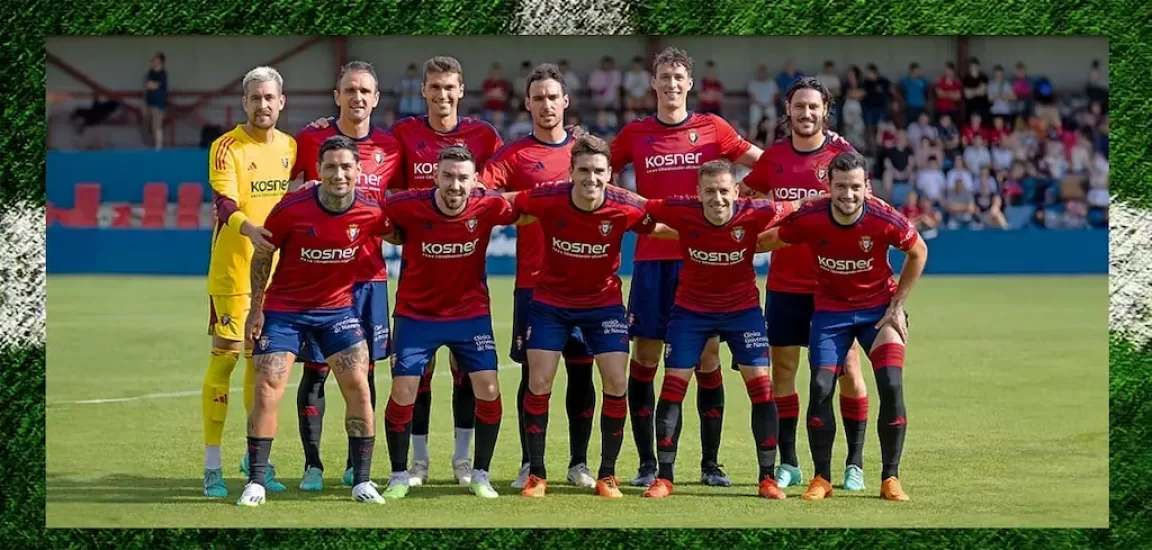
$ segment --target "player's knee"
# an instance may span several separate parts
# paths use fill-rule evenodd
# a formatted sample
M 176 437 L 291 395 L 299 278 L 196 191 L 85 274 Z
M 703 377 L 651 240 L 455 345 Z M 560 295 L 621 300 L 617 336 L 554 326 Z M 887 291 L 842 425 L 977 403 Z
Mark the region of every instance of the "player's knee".
M 813 369 L 810 384 L 810 390 L 813 400 L 818 401 L 830 400 L 835 388 L 836 380 L 836 370 L 832 367 L 822 367 Z
M 393 378 L 390 396 L 390 399 L 400 405 L 404 406 L 409 405 L 415 402 L 417 390 L 419 386 L 419 378 L 412 376 L 400 376 Z
M 218 336 L 212 336 L 212 346 L 217 349 L 232 351 L 239 353 L 244 351 L 244 341 L 238 341 L 225 339 Z
M 487 401 L 491 401 L 495 399 L 499 396 L 499 384 L 493 371 L 489 377 L 486 372 L 471 376 L 472 386 L 474 390 L 475 397 L 480 400 Z
M 708 372 L 720 368 L 720 342 L 718 337 L 713 337 L 708 340 L 701 355 L 700 362 L 699 371 L 704 372 Z
M 645 366 L 652 367 L 658 365 L 663 353 L 663 342 L 645 338 L 636 338 L 633 347 L 633 360 Z

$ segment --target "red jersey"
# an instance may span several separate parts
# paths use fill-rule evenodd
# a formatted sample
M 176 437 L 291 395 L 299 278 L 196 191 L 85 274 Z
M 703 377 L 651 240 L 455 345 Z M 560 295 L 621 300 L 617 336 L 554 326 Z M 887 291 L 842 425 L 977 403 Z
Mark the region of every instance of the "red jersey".
M 742 182 L 752 190 L 770 195 L 775 201 L 788 201 L 801 199 L 828 191 L 828 167 L 832 159 L 840 153 L 855 151 L 850 145 L 826 137 L 820 148 L 809 152 L 800 152 L 793 147 L 791 139 L 786 137 L 768 146 L 751 171 Z M 791 246 L 772 252 L 766 288 L 771 291 L 806 294 L 814 294 L 817 287 L 815 258 L 806 246 Z
M 760 299 L 753 262 L 759 234 L 779 218 L 791 212 L 791 202 L 777 203 L 766 200 L 739 199 L 733 206 L 733 216 L 725 225 L 716 226 L 704 216 L 702 203 L 695 197 L 679 197 L 665 200 L 648 200 L 646 210 L 653 220 L 664 224 L 679 232 L 679 244 L 684 262 L 675 296 L 675 305 L 700 313 L 728 313 L 759 307 Z
M 695 194 L 698 184 L 698 170 L 703 163 L 723 158 L 734 161 L 750 149 L 751 144 L 738 135 L 728 122 L 716 115 L 690 112 L 683 122 L 669 125 L 652 116 L 631 122 L 624 126 L 611 144 L 611 167 L 614 172 L 620 172 L 629 162 L 634 165 L 637 194 L 648 199 L 656 199 Z M 637 240 L 635 261 L 677 260 L 681 258 L 678 244 L 671 240 L 652 239 L 642 235 Z
M 400 168 L 399 143 L 381 128 L 373 127 L 366 137 L 352 140 L 358 145 L 362 171 L 361 176 L 356 185 L 357 189 L 382 202 L 389 183 L 398 175 Z M 292 180 L 302 173 L 306 181 L 321 179 L 317 171 L 320 146 L 329 138 L 341 134 L 335 117 L 330 117 L 328 128 L 305 127 L 295 136 L 298 147 L 295 166 L 292 171 Z M 388 279 L 386 265 L 382 251 L 382 239 L 373 236 L 365 242 L 364 248 L 359 254 L 357 282 L 384 281 Z
M 845 311 L 862 310 L 887 305 L 894 295 L 897 287 L 888 258 L 889 246 L 907 252 L 918 239 L 918 232 L 905 216 L 884 203 L 870 197 L 865 200 L 863 216 L 855 223 L 847 227 L 837 223 L 831 214 L 831 199 L 824 199 L 810 203 L 781 222 L 778 237 L 786 243 L 807 244 L 814 251 L 818 264 L 819 287 L 815 299 L 815 309 L 825 311 Z
M 969 123 L 962 128 L 961 133 L 962 142 L 965 146 L 973 144 L 971 143 L 977 135 L 981 136 L 985 141 L 986 146 L 991 147 L 994 134 L 991 130 L 981 127 L 974 127 Z
M 480 176 L 480 181 L 491 188 L 513 192 L 530 190 L 539 185 L 568 182 L 571 154 L 574 141 L 569 134 L 562 143 L 550 144 L 530 135 L 504 146 L 489 160 Z M 517 226 L 516 261 L 516 289 L 533 289 L 543 262 L 544 238 L 540 223 L 534 222 L 530 224 Z
M 393 125 L 389 132 L 400 144 L 403 167 L 401 177 L 395 179 L 391 187 L 395 189 L 426 189 L 435 187 L 434 176 L 439 154 L 443 148 L 456 145 L 467 146 L 476 160 L 477 171 L 482 170 L 483 166 L 503 144 L 503 140 L 493 126 L 484 121 L 468 117 L 459 117 L 456 127 L 444 134 L 432 129 L 427 116 L 404 118 Z
M 542 185 L 516 196 L 515 204 L 523 213 L 537 217 L 545 238 L 543 266 L 536 281 L 533 299 L 556 307 L 584 309 L 622 305 L 621 281 L 617 273 L 621 259 L 621 244 L 624 233 L 631 230 L 641 234 L 650 233 L 655 226 L 641 204 L 625 191 L 610 187 L 605 190 L 605 202 L 592 212 L 577 209 L 571 198 L 573 184 Z
M 941 91 L 946 92 L 962 92 L 963 88 L 961 81 L 955 78 L 949 79 L 942 77 L 936 83 L 937 94 L 935 101 L 935 107 L 937 111 L 956 111 L 959 106 L 958 100 L 944 97 L 938 93 Z
M 494 226 L 513 224 L 521 215 L 498 192 L 477 188 L 470 196 L 462 213 L 449 217 L 435 204 L 435 189 L 413 190 L 392 195 L 384 207 L 393 224 L 403 232 L 405 242 L 402 250 L 400 283 L 397 291 L 395 315 L 425 320 L 452 320 L 469 319 L 490 314 L 490 300 L 486 283 L 486 252 Z
M 325 209 L 318 200 L 319 186 L 289 192 L 272 210 L 263 227 L 273 235 L 268 240 L 280 250 L 279 261 L 265 297 L 264 311 L 296 312 L 352 306 L 352 290 L 358 272 L 356 266 L 369 238 L 387 235 L 392 232 L 392 226 L 379 202 L 373 197 L 357 189 L 353 205 L 345 212 L 335 213 Z

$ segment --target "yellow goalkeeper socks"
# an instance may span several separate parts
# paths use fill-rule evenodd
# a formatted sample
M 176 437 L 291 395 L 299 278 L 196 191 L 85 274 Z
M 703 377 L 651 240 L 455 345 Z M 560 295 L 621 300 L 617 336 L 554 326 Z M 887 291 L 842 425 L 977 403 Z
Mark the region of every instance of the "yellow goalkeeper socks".
M 202 386 L 202 412 L 204 427 L 204 443 L 208 446 L 221 446 L 223 429 L 227 415 L 229 389 L 232 372 L 239 358 L 239 352 L 217 348 L 213 348 L 211 352 L 209 367 Z

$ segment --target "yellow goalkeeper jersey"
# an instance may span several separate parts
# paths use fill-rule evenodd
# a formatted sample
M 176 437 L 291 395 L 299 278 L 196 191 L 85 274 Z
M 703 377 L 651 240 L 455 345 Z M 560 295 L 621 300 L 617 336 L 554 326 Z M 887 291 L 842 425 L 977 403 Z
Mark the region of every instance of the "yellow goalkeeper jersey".
M 288 134 L 275 129 L 271 143 L 257 143 L 246 133 L 242 123 L 213 142 L 209 152 L 209 181 L 214 193 L 217 215 L 212 237 L 210 265 L 208 272 L 208 295 L 250 294 L 250 265 L 253 249 L 252 242 L 238 231 L 245 220 L 254 225 L 262 226 L 270 212 L 287 191 L 297 151 L 296 140 Z

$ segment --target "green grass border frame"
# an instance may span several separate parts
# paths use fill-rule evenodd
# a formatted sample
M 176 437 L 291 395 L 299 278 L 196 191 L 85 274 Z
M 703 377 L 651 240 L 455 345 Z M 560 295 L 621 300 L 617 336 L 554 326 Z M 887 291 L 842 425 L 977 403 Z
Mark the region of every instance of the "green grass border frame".
M 0 421 L 7 436 L 0 439 L 0 487 L 0 538 L 19 548 L 146 547 L 402 547 L 522 547 L 559 548 L 768 547 L 823 548 L 897 544 L 905 548 L 982 548 L 992 546 L 1071 548 L 1139 547 L 1152 536 L 1152 481 L 1140 474 L 1152 469 L 1152 456 L 1144 445 L 1152 436 L 1152 384 L 1146 374 L 1152 355 L 1113 336 L 1110 340 L 1111 463 L 1110 529 L 1084 530 L 807 529 L 725 530 L 381 530 L 359 529 L 257 530 L 44 530 L 45 348 L 1 350 Z M 202 1 L 154 2 L 95 0 L 15 5 L 2 24 L 3 76 L 0 93 L 6 125 L 0 141 L 7 158 L 0 165 L 0 208 L 24 201 L 44 205 L 45 36 L 63 35 L 169 35 L 192 34 L 268 35 L 361 35 L 384 34 L 458 35 L 507 34 L 518 4 L 510 0 L 447 0 L 415 6 L 382 0 L 353 7 L 326 0 L 267 0 L 227 3 Z M 1152 134 L 1143 128 L 1152 117 L 1152 98 L 1145 94 L 1152 65 L 1152 31 L 1128 21 L 1152 20 L 1152 3 L 1118 0 L 1082 3 L 1077 9 L 1057 0 L 921 2 L 876 0 L 832 6 L 809 0 L 768 3 L 735 0 L 631 2 L 632 20 L 637 33 L 677 35 L 884 35 L 907 34 L 974 35 L 1104 35 L 1109 37 L 1112 124 L 1112 186 L 1119 199 L 1152 206 L 1149 166 L 1138 162 L 1152 149 Z

